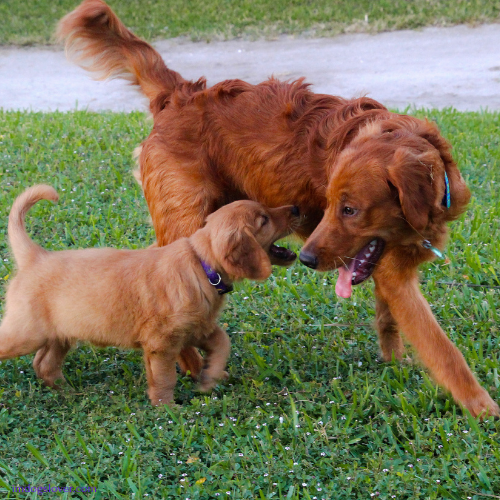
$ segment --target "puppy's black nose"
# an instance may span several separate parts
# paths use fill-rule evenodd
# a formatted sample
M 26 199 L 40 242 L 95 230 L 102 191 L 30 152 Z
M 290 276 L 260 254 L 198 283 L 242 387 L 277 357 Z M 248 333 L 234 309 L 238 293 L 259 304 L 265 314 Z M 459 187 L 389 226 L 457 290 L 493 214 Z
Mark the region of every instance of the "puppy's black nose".
M 300 261 L 309 268 L 316 269 L 318 265 L 318 257 L 310 253 L 303 251 L 301 251 L 299 257 Z
M 298 216 L 300 215 L 300 211 L 298 206 L 293 206 L 291 210 L 292 215 L 294 216 Z

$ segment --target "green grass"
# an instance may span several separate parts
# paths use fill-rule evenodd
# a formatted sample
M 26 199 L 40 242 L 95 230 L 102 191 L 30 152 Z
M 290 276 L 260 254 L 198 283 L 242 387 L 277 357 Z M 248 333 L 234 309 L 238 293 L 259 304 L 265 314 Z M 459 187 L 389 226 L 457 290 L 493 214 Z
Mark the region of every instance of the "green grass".
M 63 369 L 73 389 L 58 394 L 41 386 L 31 366 L 32 355 L 0 363 L 0 498 L 38 498 L 35 493 L 12 493 L 13 485 L 96 486 L 98 493 L 60 494 L 61 498 L 277 499 L 389 498 L 406 499 L 480 499 L 500 496 L 500 421 L 479 423 L 468 419 L 416 364 L 380 364 L 373 327 L 374 307 L 371 282 L 355 288 L 352 300 L 340 300 L 333 293 L 335 274 L 317 274 L 297 264 L 288 270 L 275 269 L 272 278 L 261 284 L 246 282 L 237 286 L 222 317 L 233 343 L 228 380 L 208 396 L 198 394 L 191 380 L 180 378 L 175 393 L 180 406 L 174 410 L 151 408 L 145 395 L 146 381 L 140 353 L 83 346 L 71 352 Z M 58 204 L 39 203 L 28 215 L 28 226 L 34 238 L 50 250 L 107 245 L 128 248 L 144 247 L 154 240 L 142 194 L 130 175 L 132 150 L 147 134 L 151 125 L 142 114 L 38 113 L 0 112 L 0 295 L 14 267 L 6 242 L 7 215 L 14 199 L 25 187 L 41 182 L 53 184 L 62 196 Z M 440 322 L 495 400 L 500 400 L 498 323 L 500 304 L 500 249 L 498 244 L 500 211 L 500 114 L 465 113 L 428 111 L 454 145 L 454 153 L 474 195 L 466 217 L 454 224 L 447 251 L 451 264 L 432 263 L 422 268 L 423 290 Z
M 401 29 L 413 29 L 425 26 L 439 26 L 469 23 L 499 22 L 500 18 L 500 0 L 359 0 L 355 2 L 351 0 L 245 0 L 241 1 L 219 0 L 111 0 L 110 4 L 127 26 L 141 36 L 149 40 L 182 36 L 187 36 L 195 40 L 223 39 L 244 36 L 252 38 L 263 37 L 275 37 L 285 33 L 330 36 L 346 32 L 374 32 Z M 78 5 L 79 1 L 69 0 L 3 0 L 0 4 L 0 17 L 2 21 L 0 32 L 0 44 L 42 44 L 53 43 L 53 33 L 58 20 Z

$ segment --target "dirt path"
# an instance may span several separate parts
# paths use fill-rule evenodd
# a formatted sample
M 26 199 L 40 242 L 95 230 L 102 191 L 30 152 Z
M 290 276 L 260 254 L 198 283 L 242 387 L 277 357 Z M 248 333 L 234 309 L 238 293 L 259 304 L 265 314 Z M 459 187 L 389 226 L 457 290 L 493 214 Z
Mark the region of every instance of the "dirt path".
M 205 75 L 211 83 L 230 78 L 240 78 L 255 84 L 272 75 L 282 79 L 292 79 L 305 76 L 315 91 L 350 97 L 366 94 L 389 106 L 403 108 L 409 105 L 440 108 L 452 106 L 460 110 L 500 110 L 500 23 L 472 28 L 464 26 L 448 28 L 428 28 L 421 31 L 404 31 L 371 35 L 362 34 L 344 35 L 330 39 L 312 39 L 284 37 L 276 41 L 237 41 L 206 43 L 191 43 L 184 40 L 168 40 L 156 44 L 167 64 L 187 78 L 196 78 Z M 146 109 L 146 103 L 137 92 L 122 81 L 95 82 L 83 71 L 67 62 L 61 49 L 41 48 L 0 48 L 0 106 L 5 109 L 60 110 L 80 109 L 125 111 Z

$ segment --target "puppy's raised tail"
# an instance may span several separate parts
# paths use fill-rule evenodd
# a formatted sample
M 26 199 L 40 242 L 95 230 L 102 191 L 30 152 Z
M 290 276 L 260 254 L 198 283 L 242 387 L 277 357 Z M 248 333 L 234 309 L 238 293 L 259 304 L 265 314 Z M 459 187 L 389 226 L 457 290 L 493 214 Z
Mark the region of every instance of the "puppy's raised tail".
M 8 233 L 10 243 L 18 268 L 21 269 L 33 261 L 37 254 L 44 251 L 41 247 L 31 240 L 26 231 L 25 226 L 25 217 L 30 208 L 36 203 L 41 200 L 49 200 L 57 203 L 59 197 L 55 189 L 47 185 L 37 185 L 28 189 L 16 198 L 9 216 Z
M 96 79 L 123 78 L 138 86 L 150 101 L 151 110 L 154 114 L 163 107 L 155 101 L 159 99 L 163 102 L 168 99 L 175 88 L 186 82 L 178 73 L 167 68 L 159 53 L 150 45 L 129 31 L 107 4 L 101 0 L 85 0 L 73 11 L 65 16 L 59 23 L 57 30 L 58 39 L 65 42 L 67 57 L 85 69 L 96 74 Z

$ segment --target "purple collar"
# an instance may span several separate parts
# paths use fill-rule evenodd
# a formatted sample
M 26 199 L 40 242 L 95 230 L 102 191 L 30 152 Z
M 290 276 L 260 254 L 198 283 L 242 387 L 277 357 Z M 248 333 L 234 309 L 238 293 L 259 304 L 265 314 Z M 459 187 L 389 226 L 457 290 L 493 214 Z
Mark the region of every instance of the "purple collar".
M 204 261 L 200 259 L 200 262 L 207 276 L 209 283 L 214 286 L 220 296 L 221 295 L 233 291 L 233 286 L 225 284 L 222 280 L 222 278 L 218 272 L 214 270 Z

